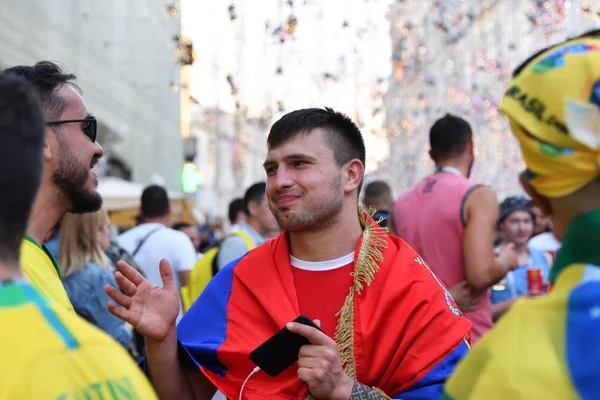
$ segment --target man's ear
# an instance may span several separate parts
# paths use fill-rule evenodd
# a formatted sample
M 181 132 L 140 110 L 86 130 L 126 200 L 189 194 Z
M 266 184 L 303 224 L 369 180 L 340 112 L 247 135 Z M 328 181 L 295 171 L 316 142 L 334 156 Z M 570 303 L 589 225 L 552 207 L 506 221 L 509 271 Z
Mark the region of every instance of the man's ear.
M 433 150 L 429 150 L 429 152 L 428 153 L 430 157 L 435 164 L 436 161 L 435 155 L 433 151 Z
M 365 168 L 361 161 L 357 159 L 353 159 L 347 163 L 344 167 L 345 182 L 344 187 L 344 192 L 349 193 L 358 188 L 363 179 L 364 175 Z
M 547 198 L 539 194 L 533 186 L 529 182 L 526 176 L 525 171 L 519 175 L 519 179 L 521 184 L 525 191 L 529 196 L 532 200 L 535 206 L 539 207 L 540 209 L 545 215 L 550 216 L 552 215 L 552 206 Z
M 467 143 L 466 147 L 466 151 L 471 155 L 475 154 L 474 153 L 474 144 L 472 140 L 469 140 Z
M 253 216 L 256 214 L 258 206 L 259 206 L 257 202 L 255 201 L 249 201 L 247 206 L 248 208 L 248 216 Z

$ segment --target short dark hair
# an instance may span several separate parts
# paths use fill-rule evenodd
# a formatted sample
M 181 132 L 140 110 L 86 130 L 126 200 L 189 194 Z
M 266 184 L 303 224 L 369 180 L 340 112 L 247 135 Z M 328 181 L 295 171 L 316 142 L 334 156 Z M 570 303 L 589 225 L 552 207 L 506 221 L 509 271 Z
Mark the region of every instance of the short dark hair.
M 364 195 L 364 203 L 368 206 L 377 203 L 385 201 L 387 196 L 392 197 L 392 192 L 390 186 L 386 182 L 378 180 L 379 181 L 373 181 L 366 185 Z
M 467 121 L 455 115 L 447 114 L 445 116 L 436 121 L 430 130 L 430 140 L 431 154 L 434 161 L 438 161 L 459 156 L 465 151 L 468 143 L 472 141 L 472 132 L 471 127 Z
M 236 198 L 230 202 L 228 210 L 228 217 L 231 224 L 234 224 L 238 214 L 241 212 L 247 214 L 245 203 L 243 198 Z
M 179 223 L 175 223 L 172 227 L 172 229 L 180 231 L 183 229 L 189 228 L 192 227 L 192 224 L 184 222 L 177 222 Z
M 0 172 L 0 194 L 0 259 L 6 263 L 18 264 L 20 249 L 33 203 L 41 181 L 43 165 L 42 154 L 44 143 L 44 121 L 42 115 L 40 102 L 35 89 L 22 78 L 12 75 L 0 72 Z
M 354 159 L 359 159 L 364 165 L 366 161 L 366 151 L 363 137 L 359 129 L 347 115 L 336 111 L 326 106 L 324 109 L 316 108 L 302 109 L 291 112 L 285 115 L 272 125 L 267 141 L 268 149 L 276 147 L 293 137 L 299 134 L 306 134 L 317 128 L 321 128 L 327 131 L 327 143 L 333 151 L 336 163 L 340 166 Z
M 32 66 L 16 66 L 6 69 L 5 72 L 21 76 L 35 87 L 38 93 L 41 102 L 45 117 L 49 119 L 59 119 L 67 105 L 64 99 L 55 92 L 65 84 L 69 84 L 81 93 L 81 89 L 73 82 L 77 77 L 73 74 L 69 73 L 59 64 L 49 61 L 41 61 Z
M 144 189 L 141 198 L 141 207 L 142 217 L 144 218 L 165 217 L 169 212 L 169 207 L 170 203 L 167 191 L 163 187 L 156 185 L 150 185 Z
M 248 207 L 250 202 L 253 201 L 259 204 L 265 199 L 266 189 L 266 182 L 258 182 L 249 187 L 246 191 L 243 199 L 245 211 L 247 215 L 250 215 Z

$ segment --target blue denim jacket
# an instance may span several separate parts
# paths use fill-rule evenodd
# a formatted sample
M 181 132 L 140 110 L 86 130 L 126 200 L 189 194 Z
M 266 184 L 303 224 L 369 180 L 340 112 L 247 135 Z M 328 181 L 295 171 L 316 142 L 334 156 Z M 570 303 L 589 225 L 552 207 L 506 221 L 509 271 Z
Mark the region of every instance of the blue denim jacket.
M 64 285 L 70 300 L 77 314 L 107 333 L 128 349 L 131 341 L 131 333 L 126 327 L 123 321 L 112 315 L 108 310 L 106 304 L 110 299 L 103 289 L 105 283 L 118 288 L 112 272 L 104 269 L 94 264 L 89 264 L 81 270 L 70 275 L 63 280 Z

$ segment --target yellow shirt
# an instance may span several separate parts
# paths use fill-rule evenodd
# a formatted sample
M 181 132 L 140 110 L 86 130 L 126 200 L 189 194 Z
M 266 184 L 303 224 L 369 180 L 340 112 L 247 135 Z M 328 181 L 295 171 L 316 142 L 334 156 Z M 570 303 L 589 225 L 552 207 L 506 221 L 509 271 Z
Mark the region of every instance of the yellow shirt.
M 71 313 L 76 314 L 63 285 L 58 264 L 50 252 L 45 246 L 41 247 L 30 237 L 26 237 L 22 242 L 20 258 L 20 262 L 23 272 L 29 280 L 39 291 L 58 305 Z
M 82 319 L 48 302 L 31 284 L 23 280 L 0 284 L 0 387 L 0 400 L 33 400 L 110 399 L 152 400 L 157 398 L 152 388 L 140 369 L 122 347 L 105 334 Z

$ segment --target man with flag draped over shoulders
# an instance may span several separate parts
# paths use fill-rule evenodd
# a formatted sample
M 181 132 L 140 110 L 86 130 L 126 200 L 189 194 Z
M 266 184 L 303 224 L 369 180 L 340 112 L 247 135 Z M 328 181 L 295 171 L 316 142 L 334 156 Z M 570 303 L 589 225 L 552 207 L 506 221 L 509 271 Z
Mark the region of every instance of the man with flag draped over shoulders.
M 165 287 L 154 287 L 121 261 L 116 277 L 124 293 L 107 287 L 107 292 L 122 308 L 110 303 L 110 311 L 130 323 L 146 337 L 147 351 L 146 369 L 161 399 L 210 399 L 217 388 L 231 399 L 310 399 L 433 399 L 439 397 L 445 381 L 468 350 L 467 338 L 471 323 L 460 313 L 448 292 L 419 256 L 401 239 L 387 234 L 357 203 L 364 174 L 365 148 L 361 132 L 347 116 L 327 108 L 298 110 L 287 114 L 273 125 L 267 141 L 268 152 L 264 166 L 267 176 L 266 192 L 271 210 L 284 230 L 282 234 L 227 265 L 215 277 L 176 328 L 177 294 L 168 263 L 162 260 L 160 267 Z M 252 351 L 284 327 L 307 338 L 312 343 L 301 348 L 297 363 L 274 378 L 261 371 L 250 377 L 255 366 L 248 357 Z M 323 331 L 304 325 L 287 323 L 304 314 L 319 323 Z
M 460 365 L 446 387 L 443 399 L 596 399 L 600 393 L 598 374 L 600 353 L 597 341 L 600 336 L 600 251 L 598 247 L 600 236 L 600 29 L 586 34 L 537 53 L 518 68 L 501 104 L 501 111 L 509 118 L 512 131 L 519 141 L 527 169 L 521 176 L 521 182 L 537 206 L 547 215 L 551 215 L 555 234 L 564 241 L 551 271 L 551 291 L 546 297 L 517 301 L 495 328 L 474 347 L 473 351 Z

